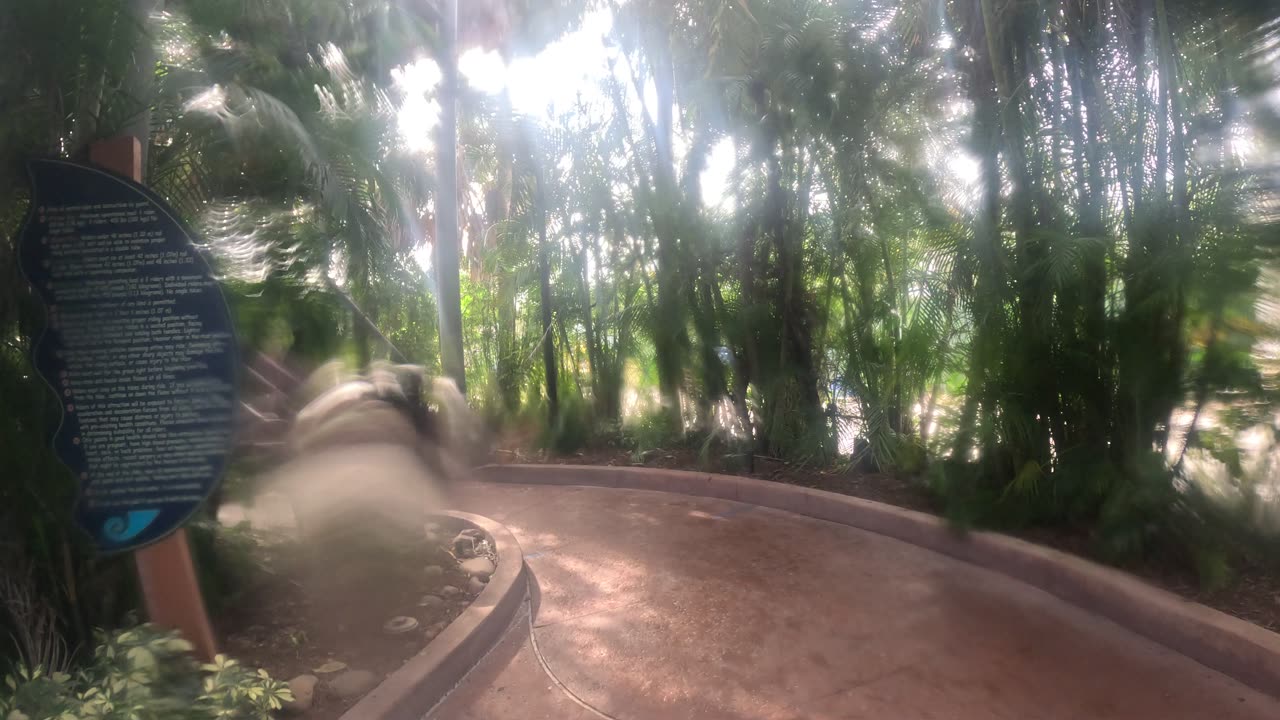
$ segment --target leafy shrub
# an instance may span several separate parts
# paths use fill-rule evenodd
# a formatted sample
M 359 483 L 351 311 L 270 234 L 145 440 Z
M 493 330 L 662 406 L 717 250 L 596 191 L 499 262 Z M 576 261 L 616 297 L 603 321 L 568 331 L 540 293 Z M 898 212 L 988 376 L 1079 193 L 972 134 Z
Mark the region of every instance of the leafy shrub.
M 575 397 L 566 397 L 562 394 L 557 418 L 554 423 L 547 423 L 548 407 L 545 397 L 531 400 L 523 405 L 516 421 L 510 424 L 517 427 L 534 429 L 533 443 L 538 447 L 562 455 L 574 453 L 591 443 L 595 438 L 590 408 Z
M 557 419 L 554 426 L 547 428 L 544 434 L 542 444 L 558 454 L 564 455 L 576 452 L 589 444 L 594 438 L 592 412 L 588 405 L 577 397 L 562 397 Z
M 1088 459 L 1065 454 L 1062 464 L 1050 476 L 1033 463 L 1025 463 L 1011 479 L 1001 480 L 981 464 L 946 460 L 932 464 L 929 475 L 931 489 L 944 501 L 948 519 L 959 529 L 978 526 L 1012 531 L 1029 527 L 1058 527 L 1068 531 L 1087 530 L 1090 553 L 1100 560 L 1120 566 L 1146 565 L 1195 574 L 1203 590 L 1212 592 L 1226 587 L 1232 579 L 1234 565 L 1245 559 L 1247 549 L 1265 546 L 1264 539 L 1248 528 L 1241 510 L 1213 502 L 1197 485 L 1177 476 L 1154 451 L 1123 472 L 1105 459 Z
M 270 720 L 272 712 L 293 698 L 286 684 L 271 679 L 265 671 L 250 671 L 233 660 L 219 654 L 211 664 L 201 665 L 190 655 L 191 645 L 174 634 L 146 624 L 132 629 L 102 636 L 89 663 L 73 674 L 21 667 L 5 678 L 0 694 L 0 718 L 7 720 L 78 720 L 85 717 L 97 720 Z
M 678 414 L 667 410 L 660 409 L 644 415 L 635 421 L 623 425 L 624 442 L 639 454 L 653 449 L 671 447 L 683 440 L 683 428 Z
M 246 521 L 232 528 L 224 526 L 211 517 L 202 515 L 186 526 L 198 574 L 201 591 L 211 611 L 216 615 L 235 604 L 259 585 L 265 574 L 259 559 L 259 541 Z
M 1137 562 L 1149 556 L 1163 544 L 1176 539 L 1182 533 L 1178 532 L 1192 517 L 1184 517 L 1186 500 L 1175 486 L 1172 475 L 1162 466 L 1158 457 L 1152 456 L 1144 465 L 1127 474 L 1117 473 L 1111 481 L 1095 522 L 1095 552 L 1109 562 L 1124 564 Z

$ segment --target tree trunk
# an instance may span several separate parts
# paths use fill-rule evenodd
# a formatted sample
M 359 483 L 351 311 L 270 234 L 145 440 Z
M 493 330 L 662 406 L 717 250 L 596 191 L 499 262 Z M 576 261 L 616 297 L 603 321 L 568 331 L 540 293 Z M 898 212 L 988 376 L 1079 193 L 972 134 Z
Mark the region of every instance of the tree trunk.
M 989 375 L 999 357 L 1003 318 L 1002 266 L 1004 262 L 1000 236 L 1000 202 L 1001 182 L 998 153 L 1000 132 L 998 99 L 995 93 L 990 61 L 985 40 L 979 38 L 974 44 L 975 59 L 970 91 L 975 106 L 973 118 L 973 140 L 981 154 L 981 199 L 974 229 L 975 256 L 977 263 L 975 290 L 973 301 L 973 337 L 970 348 L 970 364 L 967 375 L 966 395 L 953 445 L 952 457 L 963 462 L 969 458 L 977 428 L 977 413 L 980 407 L 994 414 Z
M 1024 428 L 1024 432 L 1012 433 L 1004 439 L 1018 466 L 1030 460 L 1047 467 L 1049 461 L 1049 422 L 1053 414 L 1053 366 L 1045 320 L 1051 316 L 1051 300 L 1043 274 L 1045 252 L 1042 237 L 1037 231 L 1036 208 L 1040 193 L 1035 181 L 1027 148 L 1033 148 L 1035 121 L 1033 102 L 1027 95 L 1029 79 L 1026 75 L 1029 38 L 1021 14 L 995 13 L 992 0 L 980 0 L 988 45 L 988 56 L 1003 112 L 1000 123 L 1003 137 L 1003 148 L 1012 186 L 1009 207 L 1015 238 L 1016 283 L 1018 318 L 1016 337 L 1019 347 L 1013 348 L 1003 369 L 1004 382 L 1017 390 L 1005 394 L 1001 407 L 1002 416 Z
M 1164 59 L 1160 66 L 1161 84 L 1169 99 L 1171 143 L 1170 154 L 1172 185 L 1171 195 L 1173 224 L 1172 242 L 1176 245 L 1176 253 L 1194 256 L 1195 242 L 1190 233 L 1189 220 L 1189 191 L 1187 173 L 1188 156 L 1183 125 L 1183 113 L 1175 39 L 1170 29 L 1164 0 L 1156 0 Z M 1173 302 L 1166 321 L 1169 346 L 1169 367 L 1155 412 L 1159 413 L 1158 420 L 1167 421 L 1181 400 L 1179 389 L 1182 385 L 1186 359 L 1185 327 L 1187 271 L 1183 270 L 1172 277 L 1172 295 Z M 1165 450 L 1163 441 L 1160 450 Z M 1167 431 L 1163 437 L 1167 440 Z
M 654 175 L 655 191 L 650 213 L 658 243 L 658 264 L 657 293 L 658 315 L 654 330 L 654 336 L 660 387 L 666 411 L 678 419 L 680 410 L 679 388 L 682 380 L 683 364 L 681 339 L 684 331 L 680 297 L 681 293 L 678 266 L 678 255 L 675 220 L 679 203 L 676 192 L 673 147 L 674 73 L 669 45 L 664 36 L 657 44 L 652 60 L 656 98 L 654 147 L 656 152 Z
M 518 288 L 515 273 L 499 271 L 497 275 L 496 306 L 496 381 L 503 409 L 511 416 L 518 412 L 521 399 L 521 353 L 517 337 L 517 314 L 515 301 Z M 495 184 L 486 195 L 486 214 L 492 241 L 486 244 L 489 250 L 504 258 L 515 241 L 505 226 L 510 217 L 514 193 L 514 172 L 515 158 L 511 140 L 508 134 L 500 134 L 496 139 L 496 156 L 498 167 Z M 509 90 L 504 87 L 498 99 L 499 105 L 500 127 L 514 128 L 515 124 Z M 503 50 L 504 63 L 510 61 L 510 53 Z
M 540 166 L 537 181 L 537 209 L 539 220 L 539 250 L 540 306 L 542 325 L 542 338 L 549 427 L 556 428 L 559 418 L 558 374 L 557 370 L 553 328 L 553 304 L 549 250 L 547 235 L 547 215 L 545 185 L 545 176 Z
M 769 380 L 770 385 L 781 389 L 792 377 L 797 390 L 805 433 L 812 433 L 825 422 L 817 392 L 818 384 L 812 344 L 812 321 L 805 283 L 803 260 L 804 212 L 808 206 L 810 176 L 804 171 L 802 158 L 795 154 L 798 145 L 790 142 L 779 132 L 780 119 L 775 116 L 767 123 L 766 190 L 765 219 L 768 234 L 777 255 L 778 281 L 775 303 L 781 320 L 779 343 L 779 363 L 775 377 Z M 789 190 L 786 175 L 793 177 L 797 187 L 795 202 L 795 217 L 788 223 L 788 200 Z M 790 172 L 784 174 L 783 162 L 772 149 L 780 146 Z M 789 449 L 778 444 L 775 436 L 775 452 L 784 453 Z M 769 393 L 777 403 L 779 389 Z M 768 414 L 776 418 L 776 411 L 771 409 Z
M 1074 108 L 1072 127 L 1078 203 L 1078 234 L 1092 241 L 1085 254 L 1081 302 L 1083 315 L 1080 355 L 1086 358 L 1078 364 L 1085 376 L 1081 391 L 1084 406 L 1082 415 L 1077 422 L 1087 456 L 1100 457 L 1106 454 L 1108 431 L 1111 420 L 1111 402 L 1109 384 L 1111 361 L 1106 342 L 1106 247 L 1101 244 L 1108 233 L 1102 215 L 1105 193 L 1101 154 L 1102 147 L 1100 82 L 1099 53 L 1102 33 L 1096 13 L 1079 6 L 1069 20 L 1076 30 L 1069 53 L 1067 79 L 1071 83 Z
M 741 350 L 738 354 L 734 385 L 735 401 L 739 406 L 739 414 L 747 434 L 747 443 L 761 450 L 767 448 L 768 436 L 764 424 L 757 430 L 751 420 L 747 403 L 747 397 L 750 385 L 755 383 L 760 390 L 760 356 L 756 324 L 749 321 L 756 313 L 759 302 L 756 275 L 757 260 L 755 249 L 755 240 L 759 230 L 757 224 L 748 222 L 741 234 L 738 249 L 739 280 L 741 297 L 738 322 L 736 326 Z M 748 457 L 749 464 L 753 464 L 753 456 Z
M 358 371 L 363 372 L 369 368 L 372 357 L 369 329 L 363 321 L 358 312 L 353 305 L 352 312 L 353 333 L 356 352 Z
M 442 368 L 445 375 L 453 379 L 462 393 L 466 393 L 465 367 L 463 345 L 459 269 L 459 243 L 457 181 L 456 105 L 458 82 L 456 58 L 457 22 L 457 0 L 442 0 L 440 38 L 441 42 L 440 67 L 441 72 L 439 132 L 437 145 L 436 172 L 437 177 L 435 251 L 434 266 L 438 290 L 439 332 Z
M 160 8 L 161 0 L 130 0 L 128 21 L 141 28 L 141 39 L 135 45 L 133 53 L 134 65 L 124 87 L 125 97 L 132 98 L 137 104 L 137 110 L 120 129 L 120 134 L 134 136 L 140 140 L 141 164 L 145 178 L 148 166 L 151 129 L 151 104 L 155 91 L 155 77 L 156 57 L 153 39 L 151 18 Z
M 592 303 L 588 269 L 588 257 L 587 238 L 584 232 L 582 247 L 579 254 L 579 264 L 582 301 L 582 312 L 587 353 L 590 388 L 593 404 L 599 407 L 599 384 L 598 379 L 601 369 L 593 318 Z
M 566 380 L 571 377 L 580 400 L 583 396 L 583 384 L 580 370 L 581 360 L 577 347 L 571 340 L 567 332 L 563 313 L 555 313 L 555 320 L 561 339 L 561 352 L 565 354 L 560 361 L 562 369 L 567 362 L 570 374 L 566 375 Z
M 1149 0 L 1137 0 L 1132 36 L 1129 40 L 1130 62 L 1136 72 L 1135 95 L 1135 141 L 1129 152 L 1129 212 L 1126 218 L 1128 247 L 1125 263 L 1124 309 L 1119 322 L 1120 337 L 1116 345 L 1117 380 L 1111 456 L 1123 467 L 1129 466 L 1133 458 L 1151 446 L 1151 435 L 1142 430 L 1142 382 L 1147 370 L 1144 355 L 1152 350 L 1153 334 L 1150 322 L 1138 312 L 1147 292 L 1144 286 L 1145 271 L 1150 264 L 1149 235 L 1151 206 L 1157 207 L 1164 201 L 1158 195 L 1153 202 L 1146 186 L 1146 124 L 1153 111 L 1147 88 L 1147 69 L 1146 35 L 1151 13 Z
M 1213 308 L 1203 361 L 1196 383 L 1193 415 L 1175 466 L 1175 470 L 1181 470 L 1187 450 L 1198 442 L 1197 428 L 1200 417 L 1209 397 L 1211 377 L 1216 369 L 1219 356 L 1218 347 L 1218 337 L 1220 333 L 1224 315 L 1224 309 L 1220 301 Z

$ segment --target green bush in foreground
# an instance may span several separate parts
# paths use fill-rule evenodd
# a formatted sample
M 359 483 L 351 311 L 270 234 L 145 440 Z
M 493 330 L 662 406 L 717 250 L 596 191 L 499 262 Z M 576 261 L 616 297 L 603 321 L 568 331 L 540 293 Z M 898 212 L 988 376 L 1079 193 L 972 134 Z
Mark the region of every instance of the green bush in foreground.
M 272 679 L 263 669 L 255 672 L 220 654 L 211 664 L 200 665 L 190 654 L 191 645 L 177 636 L 148 624 L 102 636 L 90 662 L 73 674 L 21 667 L 4 679 L 4 687 L 0 691 L 0 720 L 214 720 L 269 720 L 272 712 L 293 699 L 287 685 Z

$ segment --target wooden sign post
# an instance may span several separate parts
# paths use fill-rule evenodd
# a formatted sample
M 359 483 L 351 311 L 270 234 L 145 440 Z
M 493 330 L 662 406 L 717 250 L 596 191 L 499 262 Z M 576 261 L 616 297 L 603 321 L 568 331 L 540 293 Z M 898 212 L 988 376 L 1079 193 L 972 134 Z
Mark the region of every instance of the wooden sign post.
M 92 144 L 89 165 L 48 158 L 28 163 L 33 200 L 17 242 L 20 269 L 46 310 L 46 329 L 32 346 L 32 364 L 59 399 L 63 415 L 52 440 L 53 451 L 72 472 L 80 487 L 72 517 L 102 552 L 133 552 L 150 621 L 180 632 L 202 660 L 212 660 L 217 650 L 183 527 L 218 486 L 231 449 L 239 365 L 232 318 L 211 267 L 195 245 L 193 234 L 166 202 L 141 184 L 143 155 L 137 137 L 123 136 Z
M 135 562 L 149 620 L 160 626 L 178 630 L 194 647 L 196 656 L 208 663 L 216 654 L 216 643 L 200 589 L 185 529 L 179 528 L 165 538 L 135 552 Z

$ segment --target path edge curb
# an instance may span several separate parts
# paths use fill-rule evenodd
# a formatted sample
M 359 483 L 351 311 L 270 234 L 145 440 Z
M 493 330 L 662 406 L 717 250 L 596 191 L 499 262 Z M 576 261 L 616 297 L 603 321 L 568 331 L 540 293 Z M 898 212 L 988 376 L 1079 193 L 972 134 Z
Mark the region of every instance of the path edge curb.
M 1049 593 L 1070 604 L 1100 616 L 1266 694 L 1280 698 L 1280 635 L 1245 621 L 1155 587 L 1127 573 L 1073 555 L 997 533 L 985 531 L 958 532 L 939 517 L 870 500 L 784 483 L 711 473 L 635 467 L 506 464 L 476 468 L 476 479 L 516 484 L 571 485 L 661 491 L 741 502 L 772 508 L 862 529 L 919 546 L 1019 580 Z
M 498 559 L 496 570 L 487 585 L 468 607 L 418 653 L 340 716 L 340 720 L 420 720 L 445 697 L 504 635 L 519 610 L 527 591 L 527 576 L 522 550 L 511 532 L 502 524 L 485 517 L 458 511 L 447 511 L 434 514 L 455 518 L 480 528 L 493 540 Z

